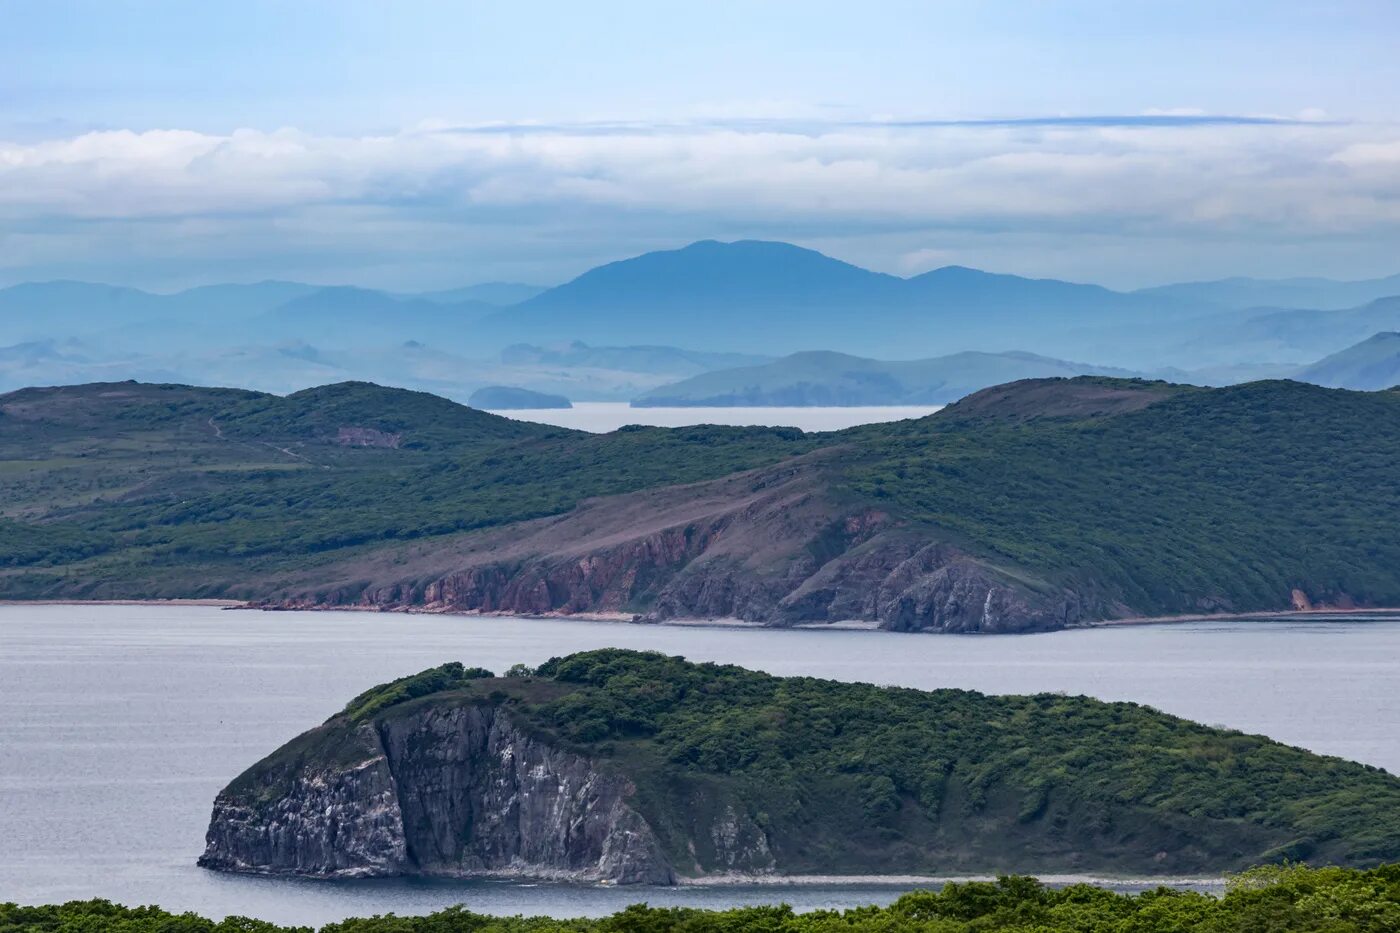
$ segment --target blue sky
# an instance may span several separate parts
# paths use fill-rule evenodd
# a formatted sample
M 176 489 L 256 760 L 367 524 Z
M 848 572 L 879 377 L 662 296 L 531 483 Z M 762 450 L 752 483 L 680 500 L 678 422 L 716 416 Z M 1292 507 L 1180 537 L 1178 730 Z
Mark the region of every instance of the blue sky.
M 1129 285 L 1232 274 L 1369 276 L 1400 270 L 1400 6 L 1392 2 L 1049 2 L 675 3 L 57 2 L 0 3 L 0 283 L 67 276 L 167 288 L 210 281 L 277 277 L 425 289 L 499 277 L 554 283 L 601 261 L 705 237 L 786 239 L 901 275 L 948 263 Z

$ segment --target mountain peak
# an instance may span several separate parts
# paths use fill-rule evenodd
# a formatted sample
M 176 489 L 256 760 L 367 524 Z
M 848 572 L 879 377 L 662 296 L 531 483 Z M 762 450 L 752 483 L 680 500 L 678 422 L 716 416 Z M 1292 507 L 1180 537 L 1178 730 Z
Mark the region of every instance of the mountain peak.
M 1296 373 L 1296 378 L 1323 386 L 1351 388 L 1365 390 L 1381 390 L 1400 384 L 1400 332 L 1381 331 L 1362 341 L 1328 356 Z
M 605 307 L 613 312 L 644 297 L 644 310 L 649 313 L 668 307 L 701 309 L 742 300 L 786 307 L 833 303 L 831 299 L 896 287 L 902 280 L 855 266 L 809 249 L 777 241 L 744 240 L 729 242 L 702 240 L 677 249 L 655 251 L 600 266 L 519 305 L 520 309 L 538 310 L 582 306 Z

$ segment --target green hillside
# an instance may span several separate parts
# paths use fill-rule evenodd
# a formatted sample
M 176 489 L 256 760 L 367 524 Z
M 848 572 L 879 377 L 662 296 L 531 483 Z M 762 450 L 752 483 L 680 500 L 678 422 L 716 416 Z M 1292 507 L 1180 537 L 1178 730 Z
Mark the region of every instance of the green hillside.
M 412 541 L 419 555 L 468 543 L 470 533 L 568 512 L 584 501 L 670 487 L 672 503 L 690 494 L 685 487 L 824 450 L 806 469 L 832 529 L 883 514 L 883 537 L 863 544 L 836 533 L 778 541 L 801 530 L 768 527 L 755 541 L 755 554 L 782 551 L 788 564 L 743 569 L 762 586 L 801 559 L 808 574 L 851 548 L 902 542 L 945 543 L 979 561 L 1012 586 L 1072 593 L 1082 617 L 1287 608 L 1294 597 L 1330 606 L 1400 606 L 1400 394 L 1351 392 L 1281 381 L 1208 389 L 1099 377 L 1023 381 L 977 393 L 929 418 L 810 435 L 786 428 L 631 428 L 595 435 L 509 420 L 428 395 L 351 382 L 280 397 L 235 390 L 125 384 L 25 390 L 0 397 L 0 593 L 8 597 L 269 596 L 288 574 L 313 585 L 323 566 L 373 582 L 401 559 L 396 549 Z M 615 503 L 639 525 L 657 505 L 633 495 Z M 748 495 L 742 482 L 723 495 Z
M 1095 417 L 1090 410 L 1065 417 L 968 417 L 978 396 L 929 419 L 892 426 L 869 426 L 850 433 L 875 454 L 856 461 L 848 474 L 853 488 L 910 518 L 926 522 L 1019 567 L 1032 568 L 1114 602 L 1148 613 L 1278 608 L 1296 587 L 1315 601 L 1400 606 L 1400 397 L 1393 393 L 1358 393 L 1277 380 L 1209 390 L 1158 389 L 1152 384 L 1088 379 L 1058 384 L 1059 388 L 1109 386 L 1163 397 L 1142 409 Z M 1002 394 L 990 412 L 1043 411 L 1055 404 L 1054 383 L 1029 383 Z
M 256 592 L 256 575 L 321 561 L 376 543 L 447 534 L 562 512 L 584 498 L 668 483 L 699 480 L 752 468 L 811 446 L 798 431 L 712 427 L 625 430 L 600 436 L 507 419 L 426 394 L 350 382 L 280 397 L 247 391 L 122 383 L 26 390 L 0 396 L 0 531 L 0 591 L 7 595 L 166 596 Z

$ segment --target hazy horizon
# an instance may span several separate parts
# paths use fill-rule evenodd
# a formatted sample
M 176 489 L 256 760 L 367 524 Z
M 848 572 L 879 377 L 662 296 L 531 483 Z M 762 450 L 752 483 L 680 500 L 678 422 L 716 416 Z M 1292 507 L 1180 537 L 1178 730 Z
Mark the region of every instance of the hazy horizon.
M 0 284 L 68 278 L 169 291 L 205 283 L 273 279 L 417 292 L 491 280 L 557 284 L 601 263 L 703 239 L 778 239 L 876 270 L 906 276 L 949 264 L 1127 288 L 1233 276 L 1362 279 L 1395 274 L 1400 238 L 1395 182 L 1400 175 L 1400 61 L 1393 53 L 1400 9 L 1384 2 L 1131 5 L 1094 2 L 799 4 L 653 6 L 625 1 L 587 9 L 555 2 L 516 7 L 439 3 L 107 3 L 19 1 L 8 5 L 0 64 Z
M 69 283 L 130 288 L 156 295 L 171 295 L 203 287 L 223 285 L 300 284 L 323 288 L 350 288 L 377 291 L 408 298 L 463 289 L 497 285 L 522 286 L 544 291 L 566 284 L 579 276 L 575 275 L 556 281 L 520 281 L 488 276 L 483 278 L 419 287 L 386 288 L 354 281 L 352 272 L 351 278 L 343 280 L 285 279 L 252 274 L 243 277 L 211 278 L 173 286 L 151 286 L 114 280 L 64 277 L 9 280 L 0 279 L 0 289 L 21 285 L 39 285 Z M 949 263 L 916 272 L 885 272 L 896 277 L 908 279 L 944 268 L 970 268 L 995 275 L 1070 282 L 1075 284 L 1098 285 L 1117 291 L 1130 292 L 1171 285 L 1224 282 L 1235 279 L 1282 283 L 1321 280 L 1345 284 L 1400 276 L 1400 259 L 1387 272 L 1385 267 L 1375 275 L 1348 277 L 1316 275 L 1303 271 L 1278 276 L 1224 275 L 1211 278 L 1191 277 L 1167 279 L 1120 287 L 1088 278 L 1070 279 L 1052 275 L 1031 275 L 1013 269 L 976 267 L 958 263 Z M 600 266 L 635 258 L 646 253 L 676 251 L 701 240 L 671 245 L 659 245 L 655 248 L 604 259 L 597 264 L 581 271 L 580 275 Z M 829 258 L 875 271 L 883 271 L 877 266 L 865 266 L 843 256 L 817 250 Z

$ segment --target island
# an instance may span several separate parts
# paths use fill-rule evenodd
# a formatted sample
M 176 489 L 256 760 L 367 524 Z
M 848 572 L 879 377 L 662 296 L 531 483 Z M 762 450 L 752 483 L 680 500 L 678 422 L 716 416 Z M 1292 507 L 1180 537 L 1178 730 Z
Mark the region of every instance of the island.
M 324 724 L 294 739 L 234 779 L 216 798 L 201 866 L 217 870 L 339 878 L 398 876 L 529 878 L 667 885 L 686 878 L 740 879 L 766 875 L 902 875 L 1012 872 L 1199 876 L 1281 859 L 1364 867 L 1400 858 L 1400 779 L 1378 769 L 1303 751 L 1261 737 L 1200 725 L 1138 705 L 1059 695 L 1000 697 L 949 688 L 932 692 L 766 674 L 646 652 L 604 649 L 554 659 L 534 670 L 518 666 L 502 676 L 454 662 L 365 691 Z
M 564 396 L 540 392 L 518 387 L 502 386 L 488 386 L 477 390 L 468 398 L 468 405 L 474 409 L 488 410 L 571 409 L 573 404 Z
M 984 388 L 1023 379 L 1093 375 L 1128 377 L 1139 375 L 1126 370 L 1056 359 L 1025 352 L 961 352 L 931 359 L 895 361 L 872 360 L 832 351 L 805 351 L 767 362 L 700 373 L 680 381 L 656 387 L 632 400 L 631 407 L 697 407 L 920 406 L 948 404 Z

